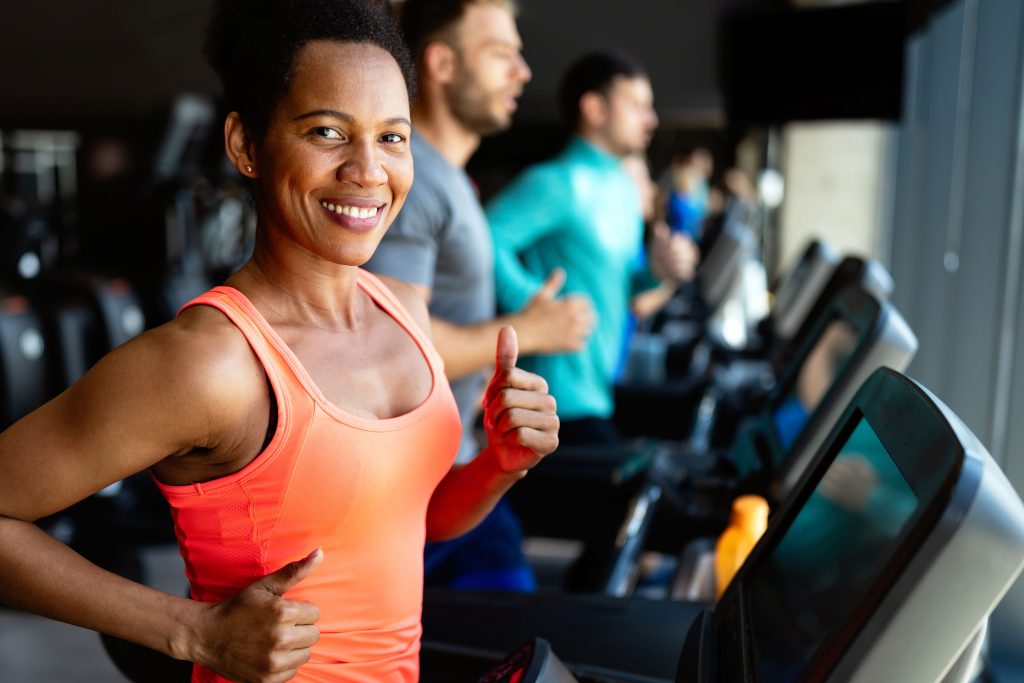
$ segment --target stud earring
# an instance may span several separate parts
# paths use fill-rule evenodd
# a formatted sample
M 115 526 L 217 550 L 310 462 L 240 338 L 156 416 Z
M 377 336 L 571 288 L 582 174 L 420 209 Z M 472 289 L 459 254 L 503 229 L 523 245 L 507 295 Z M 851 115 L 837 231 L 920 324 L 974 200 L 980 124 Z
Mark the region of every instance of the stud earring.
M 245 168 L 246 172 L 248 173 L 252 173 L 253 169 L 254 168 L 250 165 L 246 165 Z

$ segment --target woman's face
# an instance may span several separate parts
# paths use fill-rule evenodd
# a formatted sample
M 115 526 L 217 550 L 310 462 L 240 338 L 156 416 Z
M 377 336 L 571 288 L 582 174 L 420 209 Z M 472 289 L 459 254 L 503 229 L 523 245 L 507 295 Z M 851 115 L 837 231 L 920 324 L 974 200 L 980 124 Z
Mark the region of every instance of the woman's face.
M 252 146 L 255 165 L 254 191 L 261 222 L 271 237 L 286 236 L 301 247 L 335 264 L 360 265 L 367 261 L 402 206 L 413 180 L 413 161 L 409 146 L 411 127 L 406 85 L 396 61 L 383 49 L 372 44 L 313 41 L 297 52 L 289 93 L 276 105 L 265 138 Z

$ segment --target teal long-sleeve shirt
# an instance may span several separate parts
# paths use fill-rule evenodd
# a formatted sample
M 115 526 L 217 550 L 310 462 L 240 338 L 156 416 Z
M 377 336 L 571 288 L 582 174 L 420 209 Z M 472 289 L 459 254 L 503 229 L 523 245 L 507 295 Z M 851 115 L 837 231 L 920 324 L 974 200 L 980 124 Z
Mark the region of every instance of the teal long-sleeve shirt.
M 567 273 L 563 292 L 587 295 L 597 315 L 597 324 L 585 348 L 577 353 L 524 357 L 519 365 L 545 378 L 556 401 L 561 419 L 609 418 L 614 410 L 612 384 L 624 341 L 630 296 L 636 291 L 656 285 L 643 256 L 643 224 L 636 186 L 623 170 L 619 159 L 577 137 L 555 158 L 529 168 L 487 204 L 486 211 L 494 239 L 496 292 L 499 308 L 506 312 L 519 311 L 527 304 L 553 269 L 560 266 Z

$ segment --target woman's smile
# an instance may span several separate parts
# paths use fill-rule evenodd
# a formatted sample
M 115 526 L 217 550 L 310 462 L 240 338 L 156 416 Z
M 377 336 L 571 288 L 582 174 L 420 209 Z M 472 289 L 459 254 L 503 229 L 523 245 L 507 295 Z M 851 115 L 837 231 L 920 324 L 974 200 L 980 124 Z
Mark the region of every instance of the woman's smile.
M 376 228 L 386 214 L 387 203 L 375 201 L 370 203 L 365 200 L 343 199 L 328 199 L 319 201 L 320 205 L 334 222 L 346 229 L 356 232 L 369 232 Z

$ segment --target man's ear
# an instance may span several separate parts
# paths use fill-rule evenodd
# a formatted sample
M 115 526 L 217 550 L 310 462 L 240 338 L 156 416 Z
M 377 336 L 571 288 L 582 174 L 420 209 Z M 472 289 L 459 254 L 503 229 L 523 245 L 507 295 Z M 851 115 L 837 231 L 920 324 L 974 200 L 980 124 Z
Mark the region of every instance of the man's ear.
M 603 126 L 607 120 L 608 116 L 608 103 L 604 95 L 596 91 L 589 91 L 582 95 L 579 102 L 580 123 L 592 128 L 598 128 Z
M 230 112 L 225 120 L 224 127 L 225 153 L 234 167 L 243 175 L 250 178 L 258 177 L 260 171 L 256 166 L 250 138 L 237 112 Z
M 427 44 L 424 49 L 423 60 L 423 68 L 428 77 L 426 80 L 434 81 L 443 84 L 449 84 L 454 77 L 457 56 L 454 49 L 446 43 L 435 40 Z

